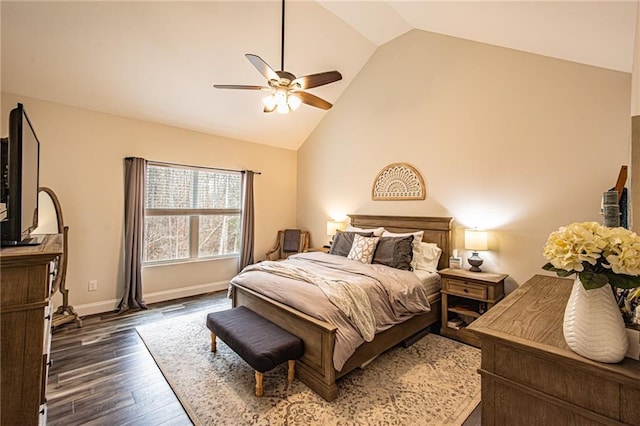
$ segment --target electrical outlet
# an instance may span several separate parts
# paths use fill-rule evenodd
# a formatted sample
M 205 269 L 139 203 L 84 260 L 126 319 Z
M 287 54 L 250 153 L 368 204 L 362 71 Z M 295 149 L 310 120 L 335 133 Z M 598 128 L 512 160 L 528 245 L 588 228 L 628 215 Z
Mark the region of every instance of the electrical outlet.
M 98 284 L 97 280 L 90 280 L 88 284 L 88 290 L 91 291 L 97 291 L 98 285 Z

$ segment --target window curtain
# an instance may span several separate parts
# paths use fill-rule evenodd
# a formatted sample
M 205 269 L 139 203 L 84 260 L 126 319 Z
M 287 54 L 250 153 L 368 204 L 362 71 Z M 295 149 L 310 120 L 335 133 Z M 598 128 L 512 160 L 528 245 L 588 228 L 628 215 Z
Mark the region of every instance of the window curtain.
M 248 265 L 254 263 L 254 206 L 253 183 L 255 171 L 243 171 L 243 183 L 242 230 L 241 253 L 239 265 L 239 272 Z
M 148 309 L 142 298 L 142 267 L 144 232 L 145 179 L 147 164 L 146 159 L 129 157 L 124 160 L 125 172 L 125 206 L 124 216 L 125 220 L 124 227 L 125 239 L 124 293 L 119 305 L 119 312 L 124 312 L 130 309 Z

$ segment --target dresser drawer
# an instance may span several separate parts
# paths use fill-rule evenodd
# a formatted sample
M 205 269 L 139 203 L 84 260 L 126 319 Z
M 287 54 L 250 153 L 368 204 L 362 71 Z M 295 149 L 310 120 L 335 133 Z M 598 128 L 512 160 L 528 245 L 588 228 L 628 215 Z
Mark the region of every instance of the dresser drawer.
M 485 300 L 487 297 L 487 290 L 486 286 L 481 285 L 472 283 L 465 281 L 460 280 L 446 279 L 446 291 L 451 294 L 459 295 L 465 297 L 475 298 Z

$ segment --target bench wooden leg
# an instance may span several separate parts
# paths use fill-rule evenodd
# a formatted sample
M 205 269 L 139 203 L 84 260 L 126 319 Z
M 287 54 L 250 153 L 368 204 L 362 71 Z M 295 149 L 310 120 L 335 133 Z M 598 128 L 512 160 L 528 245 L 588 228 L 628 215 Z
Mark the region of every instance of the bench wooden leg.
M 256 371 L 255 370 L 256 388 L 256 393 L 255 391 L 256 396 L 261 397 L 263 396 L 263 373 Z
M 288 363 L 288 382 L 291 383 L 293 382 L 295 375 L 295 360 L 289 360 Z
M 211 352 L 216 352 L 217 349 L 216 344 L 216 337 L 215 333 L 211 332 Z

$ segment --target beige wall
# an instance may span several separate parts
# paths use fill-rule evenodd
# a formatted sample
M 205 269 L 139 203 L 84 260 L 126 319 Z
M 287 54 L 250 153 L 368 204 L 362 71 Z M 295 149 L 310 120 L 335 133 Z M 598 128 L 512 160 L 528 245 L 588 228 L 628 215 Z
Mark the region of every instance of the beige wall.
M 510 287 L 524 282 L 534 274 L 542 273 L 542 247 L 549 233 L 573 221 L 602 220 L 599 212 L 602 193 L 614 185 L 621 165 L 628 163 L 630 134 L 629 115 L 631 75 L 417 30 L 413 30 L 381 47 L 298 152 L 298 225 L 310 229 L 314 244 L 324 243 L 325 221 L 331 216 L 350 213 L 406 215 L 449 215 L 455 218 L 455 246 L 464 256 L 461 227 L 478 226 L 490 229 L 490 252 L 484 253 L 485 270 L 511 274 Z M 428 192 L 426 201 L 372 201 L 370 195 L 372 180 L 383 167 L 391 162 L 409 162 L 423 174 Z
M 635 116 L 640 115 L 640 0 L 638 2 L 637 11 L 636 30 L 635 43 L 634 56 L 633 60 L 632 95 L 631 116 Z
M 65 224 L 69 226 L 69 266 L 67 280 L 71 304 L 80 309 L 81 314 L 110 310 L 122 294 L 123 173 L 123 157 L 134 156 L 160 161 L 235 169 L 250 169 L 262 172 L 254 180 L 256 215 L 256 255 L 261 258 L 271 245 L 279 228 L 295 226 L 296 217 L 296 152 L 218 137 L 171 127 L 2 93 L 2 134 L 6 135 L 8 112 L 19 102 L 23 103 L 41 143 L 41 185 L 50 187 L 56 192 L 62 206 Z M 147 301 L 155 301 L 200 292 L 225 285 L 237 271 L 237 258 L 148 268 L 143 271 L 144 293 Z M 98 292 L 88 292 L 88 280 L 98 280 Z
M 638 232 L 640 229 L 640 2 L 639 0 L 637 12 L 635 45 L 632 80 L 632 92 L 631 111 L 633 131 L 632 142 L 631 177 L 631 195 L 632 209 L 631 213 L 632 219 L 632 229 Z

